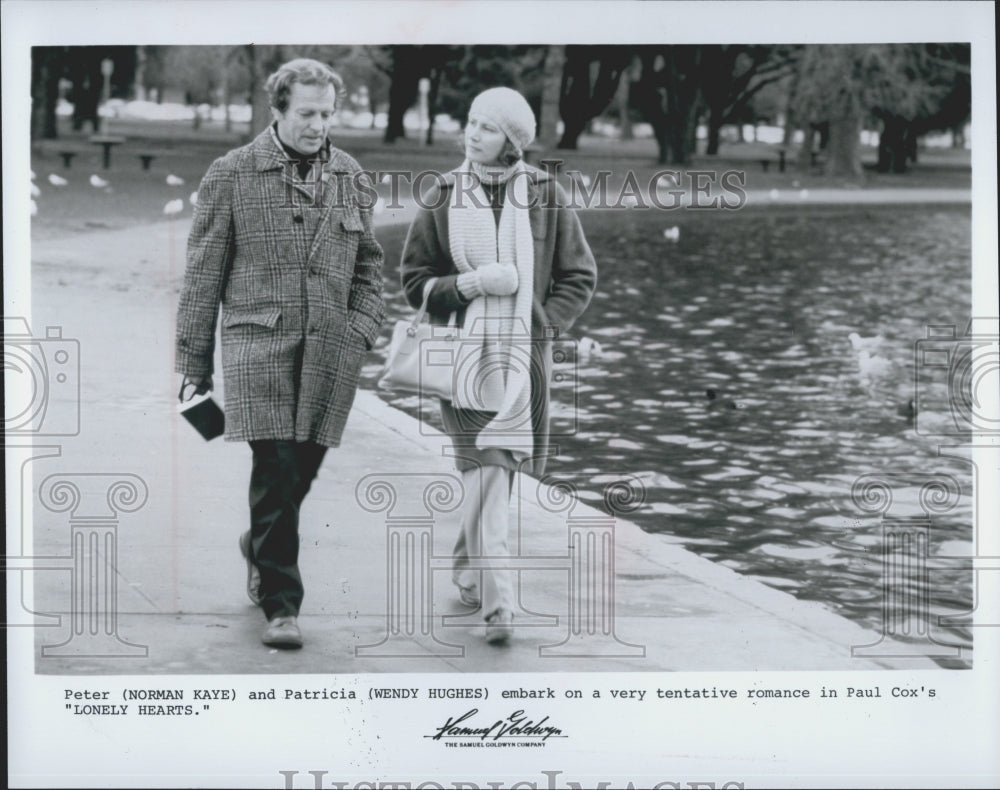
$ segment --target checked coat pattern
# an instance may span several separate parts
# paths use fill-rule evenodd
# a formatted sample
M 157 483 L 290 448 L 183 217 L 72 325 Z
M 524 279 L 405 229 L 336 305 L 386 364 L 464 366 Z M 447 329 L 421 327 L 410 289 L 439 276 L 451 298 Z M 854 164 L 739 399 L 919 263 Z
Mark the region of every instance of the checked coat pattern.
M 373 236 L 371 207 L 359 208 L 356 174 L 361 170 L 356 160 L 332 146 L 302 182 L 269 127 L 248 145 L 229 152 L 211 165 L 201 183 L 187 247 L 187 266 L 178 309 L 176 341 L 176 372 L 191 376 L 212 375 L 217 321 L 221 305 L 221 356 L 225 388 L 226 439 L 236 441 L 272 439 L 316 442 L 329 447 L 338 446 L 354 398 L 363 358 L 375 341 L 385 314 L 382 290 L 383 251 Z

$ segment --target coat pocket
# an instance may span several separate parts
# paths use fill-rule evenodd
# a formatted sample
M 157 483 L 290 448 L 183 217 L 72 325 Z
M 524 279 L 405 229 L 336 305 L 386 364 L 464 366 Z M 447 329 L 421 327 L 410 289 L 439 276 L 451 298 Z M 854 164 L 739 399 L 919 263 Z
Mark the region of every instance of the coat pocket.
M 262 326 L 271 329 L 276 327 L 282 312 L 276 308 L 271 309 L 250 311 L 243 310 L 233 311 L 223 315 L 223 327 L 227 328 L 244 325 Z
M 348 212 L 341 216 L 340 222 L 342 227 L 345 231 L 361 233 L 364 229 L 364 227 L 359 214 L 355 212 Z

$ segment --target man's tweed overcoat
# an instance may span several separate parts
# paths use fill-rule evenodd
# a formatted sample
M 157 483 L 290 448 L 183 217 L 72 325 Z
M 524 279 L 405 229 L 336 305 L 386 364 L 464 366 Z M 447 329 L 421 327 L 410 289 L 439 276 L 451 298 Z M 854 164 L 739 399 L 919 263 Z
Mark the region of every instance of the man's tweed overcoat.
M 353 401 L 363 358 L 374 343 L 385 314 L 381 272 L 383 252 L 373 236 L 371 207 L 360 208 L 354 175 L 361 169 L 355 160 L 334 147 L 323 165 L 323 194 L 317 200 L 311 185 L 300 183 L 269 128 L 248 145 L 229 152 L 212 164 L 201 182 L 187 249 L 187 267 L 177 315 L 176 371 L 193 377 L 212 374 L 216 321 L 222 304 L 221 354 L 224 379 L 227 440 L 245 441 L 267 439 L 311 441 L 330 447 L 338 446 Z
M 524 443 L 533 447 L 531 457 L 519 465 L 522 471 L 538 477 L 544 472 L 547 457 L 559 450 L 551 445 L 549 421 L 550 384 L 552 371 L 552 339 L 567 332 L 589 303 L 597 283 L 596 265 L 579 219 L 564 189 L 545 171 L 526 165 L 531 177 L 527 196 L 534 253 L 531 361 L 531 404 L 532 434 Z M 409 304 L 417 308 L 422 302 L 424 286 L 430 278 L 436 278 L 428 296 L 428 313 L 433 323 L 446 324 L 454 311 L 459 325 L 463 325 L 467 301 L 458 290 L 456 283 L 458 272 L 450 253 L 448 211 L 456 181 L 454 173 L 447 173 L 438 184 L 430 188 L 409 230 L 402 255 L 401 268 L 402 284 Z M 471 465 L 456 456 L 456 465 L 461 471 Z

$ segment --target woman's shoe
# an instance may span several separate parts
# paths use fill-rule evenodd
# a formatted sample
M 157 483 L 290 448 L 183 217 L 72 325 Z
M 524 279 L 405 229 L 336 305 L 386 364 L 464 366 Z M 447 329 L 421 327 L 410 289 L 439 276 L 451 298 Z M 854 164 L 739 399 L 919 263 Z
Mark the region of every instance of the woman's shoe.
M 473 608 L 477 608 L 481 605 L 481 601 L 477 585 L 473 584 L 468 586 L 457 585 L 459 592 L 459 597 L 462 603 Z
M 486 632 L 486 641 L 490 644 L 502 644 L 507 642 L 511 637 L 513 633 L 513 612 L 507 609 L 498 609 L 487 619 Z

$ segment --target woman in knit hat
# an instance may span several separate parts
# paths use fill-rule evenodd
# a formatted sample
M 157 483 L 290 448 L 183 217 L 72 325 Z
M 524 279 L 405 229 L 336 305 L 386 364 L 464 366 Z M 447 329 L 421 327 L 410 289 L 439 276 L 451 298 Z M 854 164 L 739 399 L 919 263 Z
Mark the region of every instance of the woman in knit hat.
M 596 284 L 596 265 L 576 214 L 568 205 L 567 195 L 550 174 L 523 163 L 523 151 L 535 137 L 535 116 L 526 100 L 515 90 L 499 86 L 480 93 L 471 104 L 465 131 L 465 161 L 425 195 L 405 241 L 401 269 L 403 286 L 409 303 L 416 308 L 425 300 L 433 323 L 446 324 L 453 314 L 462 331 L 455 367 L 453 399 L 441 402 L 442 421 L 452 441 L 455 463 L 462 476 L 465 494 L 460 531 L 454 549 L 453 579 L 462 603 L 481 608 L 486 624 L 486 640 L 494 645 L 510 639 L 514 626 L 514 577 L 502 558 L 509 557 L 510 505 L 514 471 L 541 477 L 547 458 L 559 449 L 550 446 L 548 411 L 553 339 L 566 332 L 588 304 Z

